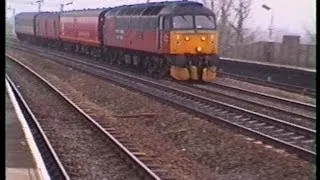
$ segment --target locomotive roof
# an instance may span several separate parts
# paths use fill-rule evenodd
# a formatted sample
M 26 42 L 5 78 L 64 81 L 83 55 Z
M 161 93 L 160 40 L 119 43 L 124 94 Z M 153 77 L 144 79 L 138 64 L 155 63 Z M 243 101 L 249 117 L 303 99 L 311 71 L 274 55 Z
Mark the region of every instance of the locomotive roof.
M 184 1 L 176 1 L 174 2 L 157 2 L 140 4 L 128 5 L 121 6 L 115 7 L 110 10 L 106 13 L 106 16 L 123 16 L 127 15 L 130 16 L 134 15 L 141 16 L 155 16 L 159 15 L 176 14 L 205 14 L 212 15 L 213 13 L 212 11 L 207 8 L 204 7 L 201 3 Z

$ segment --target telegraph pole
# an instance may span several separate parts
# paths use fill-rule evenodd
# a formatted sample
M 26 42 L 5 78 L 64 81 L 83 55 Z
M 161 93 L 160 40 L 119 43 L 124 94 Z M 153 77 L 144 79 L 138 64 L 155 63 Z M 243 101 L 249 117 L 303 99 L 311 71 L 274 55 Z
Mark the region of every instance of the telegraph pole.
M 69 5 L 73 4 L 73 1 L 70 2 L 65 4 L 60 4 L 60 11 L 62 12 L 64 9 L 64 7 Z
M 38 12 L 41 12 L 41 3 L 45 0 L 39 0 L 34 3 L 38 3 Z

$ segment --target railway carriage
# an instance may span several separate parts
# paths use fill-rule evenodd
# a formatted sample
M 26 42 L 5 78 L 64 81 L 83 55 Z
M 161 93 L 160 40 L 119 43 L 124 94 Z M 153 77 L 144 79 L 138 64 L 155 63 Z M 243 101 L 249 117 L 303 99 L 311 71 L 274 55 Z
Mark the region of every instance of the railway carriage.
M 61 13 L 60 18 L 60 30 L 61 34 L 60 37 L 64 44 L 64 46 L 67 46 L 73 50 L 77 52 L 87 53 L 93 55 L 101 55 L 102 37 L 103 14 L 109 9 L 92 9 L 90 10 L 81 10 L 66 12 Z
M 38 42 L 43 45 L 47 46 L 48 45 L 57 45 L 59 42 L 60 33 L 59 28 L 59 20 L 60 16 L 58 12 L 54 13 L 45 12 L 38 15 L 37 15 L 35 23 L 36 29 L 37 42 Z
M 36 36 L 35 25 L 36 16 L 41 13 L 35 12 L 27 12 L 23 13 L 20 13 L 15 16 L 15 32 L 18 38 L 22 40 L 34 41 Z

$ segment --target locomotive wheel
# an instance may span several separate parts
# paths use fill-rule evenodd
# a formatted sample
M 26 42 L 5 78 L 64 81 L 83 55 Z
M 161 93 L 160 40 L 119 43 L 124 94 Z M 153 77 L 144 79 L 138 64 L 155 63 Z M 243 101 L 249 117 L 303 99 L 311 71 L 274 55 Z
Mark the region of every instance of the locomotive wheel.
M 139 55 L 133 55 L 132 59 L 132 63 L 135 68 L 138 68 L 140 64 L 140 59 Z
M 150 57 L 147 56 L 147 58 L 146 56 L 143 62 L 143 68 L 148 75 L 151 76 L 152 76 L 153 72 L 155 71 L 153 67 L 152 60 L 151 62 Z
M 165 63 L 166 64 L 162 64 L 160 68 L 158 70 L 159 77 L 163 77 L 167 75 L 169 72 L 170 67 L 169 64 Z
M 130 54 L 126 54 L 122 56 L 124 56 L 124 66 L 126 67 L 130 67 L 132 64 L 132 56 Z
M 114 63 L 115 65 L 116 59 L 117 57 L 115 52 L 112 52 L 108 53 L 110 56 L 109 63 L 113 65 Z
M 112 58 L 111 54 L 109 51 L 108 53 L 104 53 L 103 56 L 103 60 L 106 62 L 110 62 Z
M 122 54 L 120 53 L 122 52 L 116 52 L 116 64 L 120 66 L 124 63 L 122 63 L 123 58 Z

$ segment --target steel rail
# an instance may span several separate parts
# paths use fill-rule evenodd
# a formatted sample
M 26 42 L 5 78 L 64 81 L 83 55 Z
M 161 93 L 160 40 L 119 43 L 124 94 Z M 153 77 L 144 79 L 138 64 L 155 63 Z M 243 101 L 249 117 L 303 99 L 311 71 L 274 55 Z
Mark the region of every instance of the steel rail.
M 290 123 L 284 121 L 251 111 L 227 104 L 227 103 L 217 101 L 174 88 L 168 86 L 157 82 L 156 81 L 138 77 L 116 70 L 111 69 L 79 60 L 71 57 L 68 57 L 55 53 L 46 52 L 45 54 L 39 50 L 36 50 L 36 55 L 41 56 L 71 67 L 80 71 L 94 75 L 113 82 L 125 87 L 139 91 L 171 104 L 173 104 L 188 110 L 194 112 L 198 115 L 203 116 L 212 121 L 217 120 L 232 127 L 258 138 L 265 142 L 270 143 L 278 147 L 284 148 L 289 152 L 294 153 L 306 160 L 311 160 L 315 158 L 316 154 L 314 150 L 312 149 L 315 142 L 315 130 L 310 129 Z
M 304 94 L 313 98 L 317 97 L 316 96 L 316 91 L 315 89 L 305 88 L 307 87 L 296 86 L 288 84 L 277 82 L 264 80 L 264 79 L 255 78 L 248 76 L 241 75 L 228 73 L 224 72 L 219 72 L 219 76 L 222 77 L 232 78 L 233 79 L 240 80 L 255 84 L 262 85 L 287 91 L 294 93 L 300 94 Z
M 132 153 L 121 143 L 110 133 L 99 124 L 86 113 L 78 106 L 73 102 L 65 95 L 58 89 L 55 87 L 53 85 L 27 66 L 16 59 L 7 54 L 6 53 L 6 58 L 8 58 L 12 60 L 27 70 L 35 76 L 48 87 L 61 97 L 69 104 L 87 120 L 90 122 L 100 131 L 118 147 L 120 151 L 121 151 L 136 164 L 136 166 L 140 168 L 144 173 L 145 177 L 157 180 L 161 180 L 161 178 L 142 162 Z
M 38 148 L 45 164 L 45 166 L 51 179 L 60 179 L 69 180 L 70 178 L 58 157 L 50 142 L 44 132 L 39 123 L 37 119 L 34 115 L 24 99 L 16 86 L 7 74 L 6 73 L 5 78 L 6 80 L 9 84 L 12 89 L 15 96 L 21 109 L 23 114 L 34 137 Z

